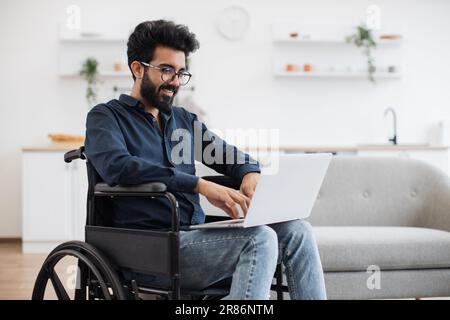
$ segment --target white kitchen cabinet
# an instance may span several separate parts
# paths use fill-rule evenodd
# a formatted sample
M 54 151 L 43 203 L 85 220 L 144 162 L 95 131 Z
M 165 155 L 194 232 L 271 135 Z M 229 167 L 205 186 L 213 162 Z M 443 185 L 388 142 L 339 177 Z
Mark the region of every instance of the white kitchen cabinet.
M 69 164 L 64 162 L 63 157 L 65 151 L 25 151 L 23 153 L 22 209 L 23 213 L 22 229 L 23 253 L 29 253 L 48 252 L 62 242 L 70 240 L 83 240 L 86 208 L 87 180 L 85 162 L 75 161 Z

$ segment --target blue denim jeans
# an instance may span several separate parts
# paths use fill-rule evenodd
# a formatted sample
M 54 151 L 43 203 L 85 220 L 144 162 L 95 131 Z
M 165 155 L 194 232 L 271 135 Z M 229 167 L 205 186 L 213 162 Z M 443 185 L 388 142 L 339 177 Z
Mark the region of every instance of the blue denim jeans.
M 311 225 L 302 219 L 268 225 L 248 228 L 213 229 L 186 231 L 182 231 L 180 235 L 180 265 L 181 287 L 193 289 L 203 289 L 220 281 L 231 279 L 231 288 L 227 299 L 267 299 L 277 263 L 283 262 L 285 269 L 287 282 L 291 299 L 326 299 L 326 293 L 322 267 Z

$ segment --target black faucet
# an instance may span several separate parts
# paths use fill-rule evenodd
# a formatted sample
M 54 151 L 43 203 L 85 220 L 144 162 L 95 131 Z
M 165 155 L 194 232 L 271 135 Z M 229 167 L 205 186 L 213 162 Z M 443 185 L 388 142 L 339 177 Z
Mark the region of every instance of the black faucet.
M 393 116 L 393 136 L 387 140 L 394 145 L 397 145 L 397 120 L 396 113 L 394 109 L 390 107 L 389 107 L 385 110 L 384 114 L 385 118 L 387 116 L 389 112 L 391 112 Z

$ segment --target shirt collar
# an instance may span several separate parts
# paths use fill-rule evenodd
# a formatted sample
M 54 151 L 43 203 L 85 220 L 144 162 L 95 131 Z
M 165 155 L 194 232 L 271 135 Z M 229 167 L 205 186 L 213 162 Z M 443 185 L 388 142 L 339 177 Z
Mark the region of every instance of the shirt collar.
M 143 105 L 142 105 L 140 101 L 129 95 L 125 94 L 121 94 L 119 98 L 119 101 L 127 105 L 128 106 L 135 108 L 137 108 L 142 111 L 144 111 Z M 170 118 L 171 118 L 173 112 L 171 107 L 170 112 L 160 112 L 160 113 L 165 120 L 168 120 Z
M 122 102 L 131 107 L 140 107 L 140 101 L 136 99 L 129 95 L 125 94 L 121 94 L 119 98 L 119 101 Z

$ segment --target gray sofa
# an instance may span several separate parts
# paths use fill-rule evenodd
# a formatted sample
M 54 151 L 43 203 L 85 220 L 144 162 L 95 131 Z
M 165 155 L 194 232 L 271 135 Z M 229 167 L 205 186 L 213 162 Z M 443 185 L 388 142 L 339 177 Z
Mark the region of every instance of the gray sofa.
M 422 162 L 410 159 L 395 158 L 339 157 L 333 158 L 309 220 L 314 228 L 325 274 L 328 299 L 407 298 L 450 296 L 450 180 L 447 175 Z

